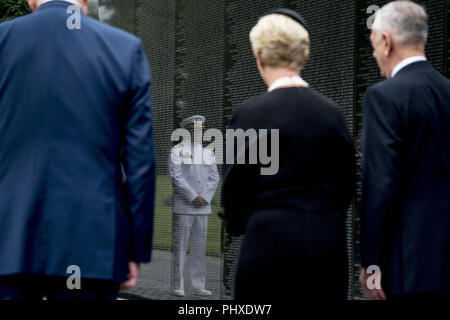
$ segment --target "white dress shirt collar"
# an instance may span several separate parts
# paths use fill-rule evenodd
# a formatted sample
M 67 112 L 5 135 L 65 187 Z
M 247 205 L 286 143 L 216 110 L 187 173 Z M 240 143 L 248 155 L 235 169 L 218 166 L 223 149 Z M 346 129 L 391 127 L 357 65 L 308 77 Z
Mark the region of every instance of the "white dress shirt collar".
M 298 86 L 307 87 L 310 85 L 305 81 L 300 77 L 301 76 L 296 75 L 292 77 L 283 77 L 276 80 L 268 89 L 269 93 L 281 87 L 294 86 Z
M 416 62 L 423 61 L 427 61 L 427 58 L 424 56 L 413 56 L 405 59 L 398 64 L 396 65 L 391 74 L 391 78 L 395 77 L 396 73 L 397 75 L 399 71 L 407 66 Z
M 75 0 L 61 0 L 59 1 L 63 1 L 67 2 L 80 6 L 79 2 Z M 57 1 L 55 0 L 45 0 L 40 4 L 42 4 L 52 1 Z

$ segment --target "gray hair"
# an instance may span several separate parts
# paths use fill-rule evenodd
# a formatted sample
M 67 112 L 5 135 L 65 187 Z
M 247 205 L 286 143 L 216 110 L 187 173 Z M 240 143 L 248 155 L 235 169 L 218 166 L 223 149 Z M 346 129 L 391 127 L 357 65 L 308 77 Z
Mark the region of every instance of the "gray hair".
M 399 41 L 401 45 L 409 45 L 426 44 L 428 37 L 428 16 L 424 7 L 411 1 L 393 1 L 382 7 L 377 13 L 372 28 L 379 33 L 386 31 L 390 31 L 393 37 Z

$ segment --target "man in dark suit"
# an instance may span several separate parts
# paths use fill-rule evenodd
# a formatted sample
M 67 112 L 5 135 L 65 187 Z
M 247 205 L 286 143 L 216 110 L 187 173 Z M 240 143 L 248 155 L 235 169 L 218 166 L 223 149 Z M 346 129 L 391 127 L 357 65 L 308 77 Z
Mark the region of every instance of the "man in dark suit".
M 383 75 L 388 79 L 368 89 L 364 102 L 364 148 L 363 201 L 361 251 L 363 268 L 360 279 L 365 293 L 373 299 L 384 299 L 388 297 L 446 294 L 450 291 L 450 81 L 434 70 L 425 57 L 425 46 L 428 34 L 427 15 L 423 7 L 409 1 L 396 1 L 386 5 L 377 13 L 372 30 L 371 39 L 375 57 Z M 371 267 L 379 273 L 372 276 L 365 269 Z M 371 280 L 381 279 L 378 285 Z
M 0 25 L 0 278 L 0 299 L 39 299 L 45 296 L 49 299 L 115 299 L 120 287 L 127 288 L 135 286 L 140 262 L 150 262 L 152 241 L 155 170 L 151 104 L 149 92 L 151 82 L 150 72 L 140 40 L 121 30 L 108 26 L 86 16 L 87 0 L 53 1 L 29 0 L 30 7 L 36 12 Z M 121 164 L 126 176 L 126 182 L 122 183 Z

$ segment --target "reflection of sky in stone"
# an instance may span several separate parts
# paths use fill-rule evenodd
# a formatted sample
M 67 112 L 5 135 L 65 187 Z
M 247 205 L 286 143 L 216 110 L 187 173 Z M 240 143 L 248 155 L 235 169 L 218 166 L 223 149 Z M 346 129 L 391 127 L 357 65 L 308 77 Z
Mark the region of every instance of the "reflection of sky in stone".
M 102 21 L 108 21 L 111 19 L 115 12 L 114 8 L 111 6 L 105 5 L 101 5 L 99 6 L 98 7 L 98 12 L 99 20 Z

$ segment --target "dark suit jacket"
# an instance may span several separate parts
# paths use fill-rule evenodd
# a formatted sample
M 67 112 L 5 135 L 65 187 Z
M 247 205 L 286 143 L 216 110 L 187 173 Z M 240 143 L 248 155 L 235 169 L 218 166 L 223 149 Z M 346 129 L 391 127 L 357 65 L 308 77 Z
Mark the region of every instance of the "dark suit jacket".
M 150 73 L 140 40 L 125 32 L 101 23 L 82 14 L 80 30 L 69 30 L 65 23 L 72 13 L 66 13 L 69 2 L 53 1 L 42 5 L 35 13 L 0 24 L 0 271 L 0 275 L 27 273 L 65 276 L 68 265 L 78 265 L 81 269 L 81 277 L 119 281 L 126 279 L 128 261 L 149 262 L 151 253 L 155 172 L 151 103 L 149 98 Z M 121 161 L 127 176 L 126 185 L 121 183 Z
M 382 279 L 385 288 L 390 295 L 442 291 L 450 291 L 450 81 L 434 70 L 429 62 L 417 62 L 404 68 L 392 79 L 381 82 L 368 89 L 364 102 L 364 157 L 363 202 L 361 252 L 363 266 L 379 265 L 384 275 Z
M 250 214 L 259 209 L 285 209 L 303 212 L 318 212 L 322 211 L 337 212 L 344 216 L 353 195 L 354 177 L 354 149 L 341 111 L 334 103 L 310 88 L 284 88 L 254 97 L 236 109 L 229 129 L 257 129 L 278 129 L 280 134 L 279 141 L 279 170 L 276 175 L 260 175 L 261 163 L 241 165 L 235 164 L 226 166 L 223 179 L 223 195 L 224 219 L 230 234 L 243 234 Z M 269 156 L 272 150 L 269 144 Z

